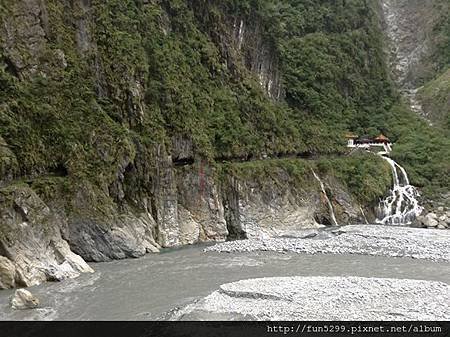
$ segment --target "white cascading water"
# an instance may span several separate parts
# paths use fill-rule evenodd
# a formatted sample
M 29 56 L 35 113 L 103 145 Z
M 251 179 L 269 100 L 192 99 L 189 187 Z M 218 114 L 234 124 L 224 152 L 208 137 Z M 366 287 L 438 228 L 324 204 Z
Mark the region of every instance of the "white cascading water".
M 327 203 L 330 215 L 334 226 L 338 226 L 338 225 L 334 211 L 333 205 L 332 204 L 326 192 L 324 184 L 320 178 L 315 172 L 313 169 L 312 172 L 315 178 L 319 183 L 323 194 Z
M 418 190 L 410 184 L 407 173 L 403 167 L 390 158 L 382 156 L 380 156 L 389 163 L 392 168 L 393 180 L 393 188 L 390 195 L 384 200 L 380 202 L 379 209 L 381 219 L 377 219 L 377 223 L 388 225 L 405 225 L 410 224 L 422 213 L 423 209 L 420 205 L 418 200 L 419 194 Z

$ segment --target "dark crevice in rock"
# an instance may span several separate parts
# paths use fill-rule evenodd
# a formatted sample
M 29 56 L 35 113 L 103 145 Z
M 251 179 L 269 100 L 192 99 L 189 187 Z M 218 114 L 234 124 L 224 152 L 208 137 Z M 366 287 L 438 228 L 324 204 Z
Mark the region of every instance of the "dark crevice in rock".
M 50 169 L 49 172 L 53 175 L 59 177 L 67 177 L 68 175 L 68 171 L 64 164 L 60 163 L 58 165 Z
M 257 156 L 253 154 L 249 154 L 241 156 L 222 156 L 214 158 L 214 161 L 219 163 L 232 162 L 247 162 L 264 160 L 281 159 L 288 159 L 290 158 L 295 159 L 295 158 L 312 160 L 317 158 L 317 154 L 310 152 L 303 152 L 299 153 L 277 153 L 270 155 L 263 155 Z M 175 167 L 194 165 L 196 161 L 194 157 L 189 157 L 185 158 L 176 158 L 171 161 Z
M 328 227 L 334 226 L 333 225 L 331 221 L 328 217 L 321 214 L 317 214 L 313 216 L 315 217 L 314 218 L 317 223 L 324 225 Z
M 182 159 L 174 159 L 173 162 L 174 166 L 176 167 L 192 165 L 195 163 L 195 159 L 193 158 L 184 158 Z
M 28 219 L 27 215 L 23 209 L 24 208 L 20 207 L 17 203 L 14 203 L 14 209 L 21 218 L 22 223 L 23 222 L 26 222 Z
M 13 76 L 17 78 L 19 78 L 19 72 L 17 68 L 14 65 L 8 58 L 4 58 L 3 61 L 6 67 L 5 68 L 6 72 Z
M 4 242 L 0 241 L 0 256 L 3 256 L 8 258 L 11 259 L 11 254 L 9 253 L 7 248 L 6 247 Z

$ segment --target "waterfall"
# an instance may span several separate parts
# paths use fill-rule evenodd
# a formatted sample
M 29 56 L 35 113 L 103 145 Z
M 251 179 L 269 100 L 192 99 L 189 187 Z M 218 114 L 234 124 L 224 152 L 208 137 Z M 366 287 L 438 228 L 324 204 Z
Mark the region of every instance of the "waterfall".
M 380 202 L 379 208 L 381 219 L 377 219 L 377 223 L 388 225 L 395 225 L 410 224 L 418 216 L 422 213 L 423 209 L 419 204 L 418 200 L 419 194 L 416 188 L 410 184 L 406 170 L 389 157 L 380 156 L 389 163 L 392 169 L 393 179 L 393 188 L 390 195 L 384 200 Z
M 333 225 L 338 226 L 334 211 L 333 206 L 326 192 L 324 184 L 320 178 L 315 172 L 313 169 L 312 172 L 315 178 L 319 183 L 323 194 L 327 203 L 329 211 L 333 224 Z
M 242 19 L 240 22 L 238 37 L 238 49 L 241 51 L 244 40 L 244 31 L 245 27 L 244 22 Z

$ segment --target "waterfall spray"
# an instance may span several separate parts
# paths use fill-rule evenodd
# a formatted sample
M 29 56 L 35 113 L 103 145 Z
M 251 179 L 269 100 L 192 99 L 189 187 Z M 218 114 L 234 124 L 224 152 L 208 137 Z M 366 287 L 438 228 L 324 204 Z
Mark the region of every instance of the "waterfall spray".
M 408 176 L 405 169 L 389 157 L 380 156 L 389 163 L 392 169 L 393 179 L 393 188 L 390 195 L 387 198 L 380 202 L 379 208 L 381 219 L 377 219 L 377 223 L 388 225 L 394 225 L 411 224 L 414 219 L 421 214 L 423 210 L 418 201 L 419 193 L 415 187 L 410 184 Z

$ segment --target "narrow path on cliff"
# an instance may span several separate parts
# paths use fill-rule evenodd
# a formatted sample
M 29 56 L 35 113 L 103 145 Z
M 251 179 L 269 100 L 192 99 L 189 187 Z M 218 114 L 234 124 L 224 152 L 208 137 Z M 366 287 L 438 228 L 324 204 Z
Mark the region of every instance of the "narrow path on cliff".
M 271 160 L 295 159 L 314 160 L 325 158 L 335 158 L 345 156 L 348 154 L 344 153 L 339 153 L 339 152 L 323 154 L 319 153 L 307 152 L 291 153 L 281 153 L 269 155 L 265 155 L 257 156 L 250 154 L 245 156 L 219 157 L 214 158 L 214 162 L 219 163 L 236 163 L 255 162 Z M 195 164 L 195 158 L 191 157 L 186 158 L 174 158 L 172 161 L 175 167 L 187 166 Z

